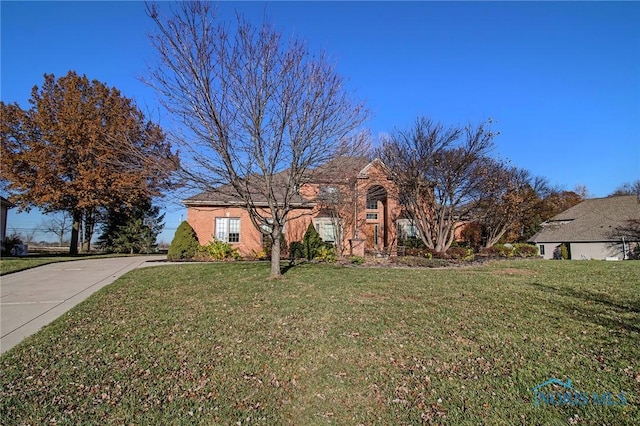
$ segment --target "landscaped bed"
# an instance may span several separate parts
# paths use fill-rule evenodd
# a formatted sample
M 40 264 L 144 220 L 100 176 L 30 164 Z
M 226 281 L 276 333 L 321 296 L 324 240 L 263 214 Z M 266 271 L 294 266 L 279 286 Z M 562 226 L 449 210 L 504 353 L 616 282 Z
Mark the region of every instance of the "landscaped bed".
M 269 264 L 244 262 L 158 267 L 130 272 L 0 358 L 0 418 L 3 424 L 367 424 L 638 424 L 640 417 L 640 268 L 637 262 L 507 261 L 476 267 L 448 269 L 349 268 L 311 263 L 289 268 L 281 280 L 269 280 Z M 569 392 L 576 396 L 575 403 L 548 403 Z M 553 377 L 572 387 L 552 384 L 533 390 Z M 589 395 L 585 403 L 578 396 Z

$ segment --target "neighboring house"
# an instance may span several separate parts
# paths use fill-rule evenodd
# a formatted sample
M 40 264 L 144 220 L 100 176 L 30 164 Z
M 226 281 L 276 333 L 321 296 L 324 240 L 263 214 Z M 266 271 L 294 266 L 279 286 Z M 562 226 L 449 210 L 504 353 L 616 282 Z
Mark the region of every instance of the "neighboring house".
M 397 188 L 391 179 L 385 165 L 377 159 L 370 162 L 360 157 L 348 157 L 339 159 L 310 172 L 309 183 L 300 188 L 293 204 L 294 210 L 289 214 L 284 231 L 287 243 L 302 240 L 308 225 L 312 223 L 324 241 L 332 242 L 343 254 L 362 255 L 366 252 L 389 253 L 395 249 L 398 228 L 407 230 L 406 219 L 401 219 Z M 214 238 L 233 244 L 244 257 L 258 252 L 263 248 L 263 235 L 253 224 L 241 200 L 226 194 L 223 186 L 215 191 L 198 194 L 183 201 L 187 208 L 187 220 L 197 234 L 200 244 L 206 244 Z M 266 200 L 254 197 L 257 207 L 267 207 Z
M 14 207 L 14 204 L 10 202 L 5 198 L 0 196 L 0 241 L 4 241 L 6 234 L 7 219 L 8 209 Z
M 624 226 L 630 220 L 640 220 L 640 207 L 639 198 L 635 195 L 591 199 L 587 199 L 559 214 L 542 224 L 543 228 L 529 240 L 537 245 L 541 256 L 546 259 L 554 259 L 554 254 L 562 244 L 566 245 L 570 259 L 624 259 L 626 254 L 631 248 L 640 243 L 640 241 L 631 241 L 624 239 L 616 230 Z

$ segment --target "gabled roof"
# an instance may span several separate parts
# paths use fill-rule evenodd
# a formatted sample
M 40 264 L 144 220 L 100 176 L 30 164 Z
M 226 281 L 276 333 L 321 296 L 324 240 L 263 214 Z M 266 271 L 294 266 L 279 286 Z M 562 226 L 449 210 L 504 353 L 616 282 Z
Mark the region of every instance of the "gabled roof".
M 543 224 L 543 229 L 532 237 L 529 241 L 538 243 L 551 242 L 598 242 L 619 241 L 620 237 L 615 235 L 615 229 L 624 226 L 628 220 L 640 220 L 640 204 L 637 195 L 620 196 L 591 199 L 587 199 L 555 216 Z
M 339 157 L 315 169 L 308 172 L 308 181 L 312 184 L 336 184 L 345 183 L 367 172 L 374 163 L 384 165 L 380 160 L 371 161 L 364 157 Z M 245 202 L 238 198 L 236 191 L 228 183 L 210 191 L 203 192 L 182 201 L 187 206 L 209 206 L 213 207 L 224 206 L 244 206 Z M 299 194 L 294 194 L 291 200 L 291 205 L 298 207 L 314 207 L 314 202 L 305 198 Z M 260 207 L 267 206 L 267 200 L 261 191 L 255 190 L 252 194 L 253 204 Z M 286 171 L 273 176 L 275 178 L 286 179 L 287 175 Z M 248 186 L 255 185 L 256 189 L 260 184 L 260 177 L 255 175 L 256 183 Z M 276 194 L 276 198 L 284 198 L 284 193 Z M 286 186 L 284 181 L 281 186 L 283 190 Z
M 386 174 L 388 179 L 391 179 L 391 173 L 385 164 L 378 158 L 377 158 L 367 164 L 358 174 L 358 178 L 367 178 L 371 169 L 375 167 L 379 167 Z
M 241 207 L 246 205 L 245 201 L 238 196 L 236 191 L 231 184 L 226 184 L 212 190 L 203 192 L 183 200 L 183 203 L 187 206 L 239 206 Z M 251 196 L 252 204 L 258 207 L 268 207 L 268 201 L 263 192 L 258 189 L 265 183 L 261 181 L 259 175 L 244 181 L 251 192 Z M 312 207 L 313 203 L 303 197 L 299 194 L 292 194 L 290 201 L 290 205 L 298 207 Z M 276 199 L 284 199 L 285 196 L 284 191 L 286 187 L 284 184 L 280 185 L 274 184 Z M 274 180 L 283 179 L 287 177 L 282 173 L 274 176 Z
M 324 183 L 331 184 L 345 183 L 357 177 L 361 171 L 369 165 L 371 161 L 365 157 L 355 156 L 349 156 L 345 157 L 339 157 L 330 161 L 329 162 L 310 171 L 309 182 L 317 184 Z

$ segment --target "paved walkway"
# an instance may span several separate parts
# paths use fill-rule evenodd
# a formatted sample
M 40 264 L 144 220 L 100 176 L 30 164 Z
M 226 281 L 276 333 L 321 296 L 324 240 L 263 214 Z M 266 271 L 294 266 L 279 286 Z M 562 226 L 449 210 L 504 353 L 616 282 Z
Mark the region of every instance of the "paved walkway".
M 19 343 L 25 338 L 35 333 L 101 288 L 111 283 L 130 270 L 143 266 L 152 266 L 152 262 L 166 259 L 165 255 L 155 256 L 124 257 L 82 260 L 50 264 L 0 277 L 0 353 L 3 353 Z

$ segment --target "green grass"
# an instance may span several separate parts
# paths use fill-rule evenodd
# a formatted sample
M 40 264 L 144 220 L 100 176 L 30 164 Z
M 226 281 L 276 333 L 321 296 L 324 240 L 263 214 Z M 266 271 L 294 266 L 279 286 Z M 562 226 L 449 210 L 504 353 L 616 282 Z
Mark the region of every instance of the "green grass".
M 0 416 L 4 424 L 283 424 L 400 424 L 505 425 L 564 424 L 631 425 L 640 422 L 640 265 L 636 262 L 611 262 L 509 261 L 481 267 L 437 270 L 419 269 L 349 268 L 310 264 L 291 268 L 282 280 L 269 280 L 267 264 L 235 263 L 172 266 L 143 269 L 127 274 L 0 358 Z M 629 403 L 623 406 L 534 406 L 532 388 L 552 377 L 572 380 L 573 388 L 583 392 L 624 392 Z
M 95 258 L 122 256 L 126 256 L 124 255 L 108 254 L 108 255 L 97 254 L 59 255 L 50 255 L 52 254 L 42 255 L 37 254 L 21 257 L 4 257 L 0 258 L 0 276 L 29 269 L 40 266 L 53 263 Z

